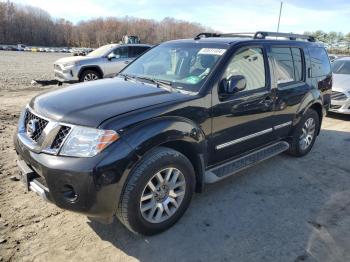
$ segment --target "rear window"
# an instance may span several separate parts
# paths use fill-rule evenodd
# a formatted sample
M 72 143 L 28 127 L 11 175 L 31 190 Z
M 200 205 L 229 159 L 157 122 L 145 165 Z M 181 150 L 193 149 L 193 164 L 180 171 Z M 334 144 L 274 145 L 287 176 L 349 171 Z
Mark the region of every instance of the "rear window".
M 312 77 L 318 77 L 327 75 L 331 73 L 331 68 L 329 60 L 327 53 L 324 48 L 312 47 L 313 48 L 309 48 L 309 51 L 311 59 L 311 67 Z
M 272 60 L 274 64 L 276 81 L 278 85 L 282 85 L 293 82 L 302 81 L 303 75 L 303 64 L 302 53 L 299 48 L 279 47 L 272 47 L 271 50 L 271 54 Z

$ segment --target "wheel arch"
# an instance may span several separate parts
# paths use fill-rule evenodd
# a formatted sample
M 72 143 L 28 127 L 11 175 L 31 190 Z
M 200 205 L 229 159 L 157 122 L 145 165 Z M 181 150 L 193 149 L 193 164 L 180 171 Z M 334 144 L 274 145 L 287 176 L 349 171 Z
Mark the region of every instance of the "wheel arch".
M 196 177 L 196 192 L 201 192 L 203 188 L 205 167 L 207 160 L 207 145 L 204 133 L 195 123 L 187 119 L 179 117 L 166 117 L 164 118 L 154 119 L 127 131 L 124 138 L 134 150 L 139 159 L 140 160 L 146 153 L 155 148 L 160 146 L 173 149 L 185 155 L 191 162 L 195 171 Z
M 300 121 L 304 115 L 307 111 L 307 110 L 312 109 L 316 111 L 319 117 L 319 127 L 317 131 L 317 135 L 319 135 L 323 118 L 324 114 L 325 114 L 325 110 L 323 106 L 323 101 L 321 93 L 317 90 L 311 90 L 311 91 L 307 93 L 300 104 L 300 106 L 295 117 L 294 124 L 295 127 Z
M 99 66 L 95 65 L 91 65 L 89 66 L 83 66 L 79 71 L 78 76 L 79 80 L 80 80 L 82 73 L 87 70 L 93 70 L 99 73 L 102 79 L 104 75 L 102 70 Z

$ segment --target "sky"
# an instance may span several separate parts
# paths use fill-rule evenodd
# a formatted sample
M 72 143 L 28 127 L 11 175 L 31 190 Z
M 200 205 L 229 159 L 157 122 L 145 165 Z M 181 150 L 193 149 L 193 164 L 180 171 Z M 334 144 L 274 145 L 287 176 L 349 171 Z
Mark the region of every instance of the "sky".
M 161 20 L 165 17 L 172 17 L 178 19 L 201 23 L 203 25 L 221 32 L 252 32 L 260 30 L 271 31 L 276 31 L 280 4 L 280 0 L 202 0 L 198 1 L 190 0 L 105 0 L 101 1 L 93 0 L 13 0 L 14 2 L 39 7 L 47 11 L 55 18 L 64 18 L 76 23 L 82 20 L 99 17 L 115 16 L 119 17 L 128 16 Z M 280 32 L 287 32 L 302 33 L 305 31 L 314 31 L 318 30 L 329 31 L 334 31 L 346 33 L 350 32 L 350 0 L 320 0 L 316 1 L 300 0 L 284 0 L 280 28 Z

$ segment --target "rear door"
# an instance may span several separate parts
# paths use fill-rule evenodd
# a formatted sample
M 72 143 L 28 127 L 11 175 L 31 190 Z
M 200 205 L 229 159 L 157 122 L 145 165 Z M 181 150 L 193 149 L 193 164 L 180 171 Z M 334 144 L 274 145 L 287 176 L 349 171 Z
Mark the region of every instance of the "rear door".
M 272 70 L 272 79 L 273 91 L 275 94 L 275 110 L 273 120 L 276 136 L 281 138 L 288 135 L 292 127 L 292 122 L 305 96 L 311 89 L 310 82 L 306 74 L 306 68 L 310 67 L 308 51 L 301 46 L 293 46 L 280 44 L 282 45 L 272 45 L 268 50 L 270 63 Z

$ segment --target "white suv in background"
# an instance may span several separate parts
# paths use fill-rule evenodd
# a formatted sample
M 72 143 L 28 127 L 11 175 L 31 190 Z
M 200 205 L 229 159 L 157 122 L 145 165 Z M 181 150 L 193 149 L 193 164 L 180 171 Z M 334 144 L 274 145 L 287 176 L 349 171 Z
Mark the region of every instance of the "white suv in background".
M 151 48 L 151 45 L 141 44 L 110 44 L 101 47 L 84 56 L 77 56 L 61 58 L 54 63 L 54 70 L 55 78 L 59 83 L 66 82 L 82 82 L 95 80 L 103 78 L 113 77 L 123 69 L 127 64 L 146 51 Z

